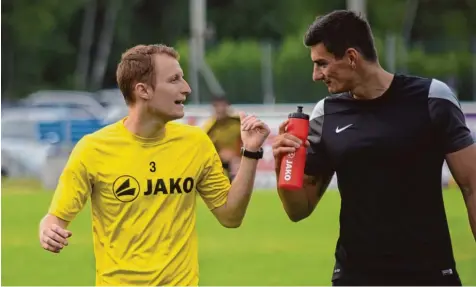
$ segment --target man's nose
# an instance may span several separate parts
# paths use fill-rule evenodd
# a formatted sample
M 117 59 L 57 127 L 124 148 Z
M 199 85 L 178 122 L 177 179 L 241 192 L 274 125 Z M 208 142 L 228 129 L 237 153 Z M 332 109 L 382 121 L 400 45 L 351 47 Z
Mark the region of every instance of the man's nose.
M 191 88 L 187 81 L 184 80 L 184 86 L 182 92 L 184 94 L 188 96 L 189 95 L 190 95 L 192 91 L 191 92 Z
M 314 67 L 313 74 L 313 81 L 320 81 L 324 79 L 324 74 L 319 70 L 321 69 L 315 68 Z

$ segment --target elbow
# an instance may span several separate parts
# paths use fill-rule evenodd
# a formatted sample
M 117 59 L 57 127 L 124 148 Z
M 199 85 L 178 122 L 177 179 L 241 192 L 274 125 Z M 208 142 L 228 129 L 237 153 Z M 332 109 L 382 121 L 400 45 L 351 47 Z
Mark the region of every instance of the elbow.
M 242 220 L 236 219 L 230 219 L 226 220 L 220 221 L 220 223 L 223 227 L 231 229 L 237 228 L 241 226 L 242 222 Z
M 293 212 L 287 211 L 288 218 L 293 222 L 297 222 L 301 221 L 306 218 L 310 215 L 308 212 Z
M 222 218 L 218 220 L 223 227 L 231 229 L 240 227 L 242 225 L 243 219 L 244 216 L 227 216 Z
M 295 223 L 300 221 L 308 217 L 307 215 L 290 215 L 288 214 L 289 219 L 293 222 L 295 222 Z

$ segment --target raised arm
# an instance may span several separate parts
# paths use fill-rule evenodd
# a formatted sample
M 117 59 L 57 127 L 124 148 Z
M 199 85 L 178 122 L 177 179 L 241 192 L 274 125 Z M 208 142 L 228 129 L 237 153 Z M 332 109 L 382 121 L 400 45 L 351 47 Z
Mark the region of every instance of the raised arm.
M 428 103 L 430 116 L 434 127 L 441 142 L 442 148 L 446 155 L 446 160 L 452 174 L 460 188 L 467 208 L 469 220 L 473 235 L 476 241 L 476 145 L 465 122 L 465 118 L 458 101 L 448 86 L 442 82 L 433 79 L 430 88 Z
M 68 230 L 66 230 L 67 226 L 82 209 L 91 193 L 93 179 L 91 175 L 88 171 L 84 162 L 86 159 L 91 157 L 87 150 L 87 142 L 83 138 L 74 148 L 61 175 L 51 203 L 48 212 L 42 219 L 39 226 L 39 237 L 41 246 L 46 250 L 55 253 L 59 253 L 64 247 L 68 245 L 68 239 L 73 234 Z
M 231 185 L 228 178 L 224 175 L 221 161 L 211 141 L 207 138 L 205 141 L 205 148 L 209 154 L 205 170 L 197 188 L 200 194 L 211 211 L 222 225 L 229 228 L 235 228 L 240 226 L 243 220 L 250 200 L 254 184 L 258 160 L 245 157 L 242 158 L 238 171 Z M 257 152 L 261 147 L 270 132 L 268 126 L 253 116 L 247 116 L 241 115 L 241 135 L 244 148 L 251 152 Z
M 275 167 L 277 178 L 279 178 L 281 160 L 284 155 L 294 151 L 301 145 L 307 146 L 307 154 L 305 172 L 303 183 L 303 189 L 295 191 L 282 190 L 278 188 L 278 193 L 288 217 L 295 222 L 299 221 L 309 216 L 314 210 L 317 204 L 325 192 L 331 180 L 334 173 L 329 166 L 326 153 L 322 141 L 322 133 L 324 117 L 324 100 L 321 100 L 314 109 L 310 121 L 310 127 L 308 139 L 304 144 L 296 137 L 285 132 L 288 121 L 283 122 L 279 128 L 279 134 L 275 139 L 273 146 L 273 151 L 276 167 Z

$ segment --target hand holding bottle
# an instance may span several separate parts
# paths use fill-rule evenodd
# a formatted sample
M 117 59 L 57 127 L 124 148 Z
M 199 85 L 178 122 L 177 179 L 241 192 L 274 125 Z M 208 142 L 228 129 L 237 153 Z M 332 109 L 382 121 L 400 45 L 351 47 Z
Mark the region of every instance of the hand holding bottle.
M 280 170 L 278 181 L 278 188 L 289 190 L 296 190 L 302 188 L 306 155 L 306 149 L 309 145 L 307 139 L 309 127 L 309 115 L 302 113 L 302 107 L 298 107 L 298 112 L 289 114 L 289 119 L 280 125 L 279 134 L 275 139 L 273 146 L 273 152 L 276 162 L 276 168 Z

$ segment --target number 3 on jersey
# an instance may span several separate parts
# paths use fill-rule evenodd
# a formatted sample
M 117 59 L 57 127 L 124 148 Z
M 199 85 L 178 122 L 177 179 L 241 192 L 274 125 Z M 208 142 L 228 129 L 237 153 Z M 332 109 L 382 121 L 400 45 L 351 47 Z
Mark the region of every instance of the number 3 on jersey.
M 150 170 L 151 172 L 155 172 L 156 170 L 156 165 L 154 161 L 151 161 L 150 164 Z

